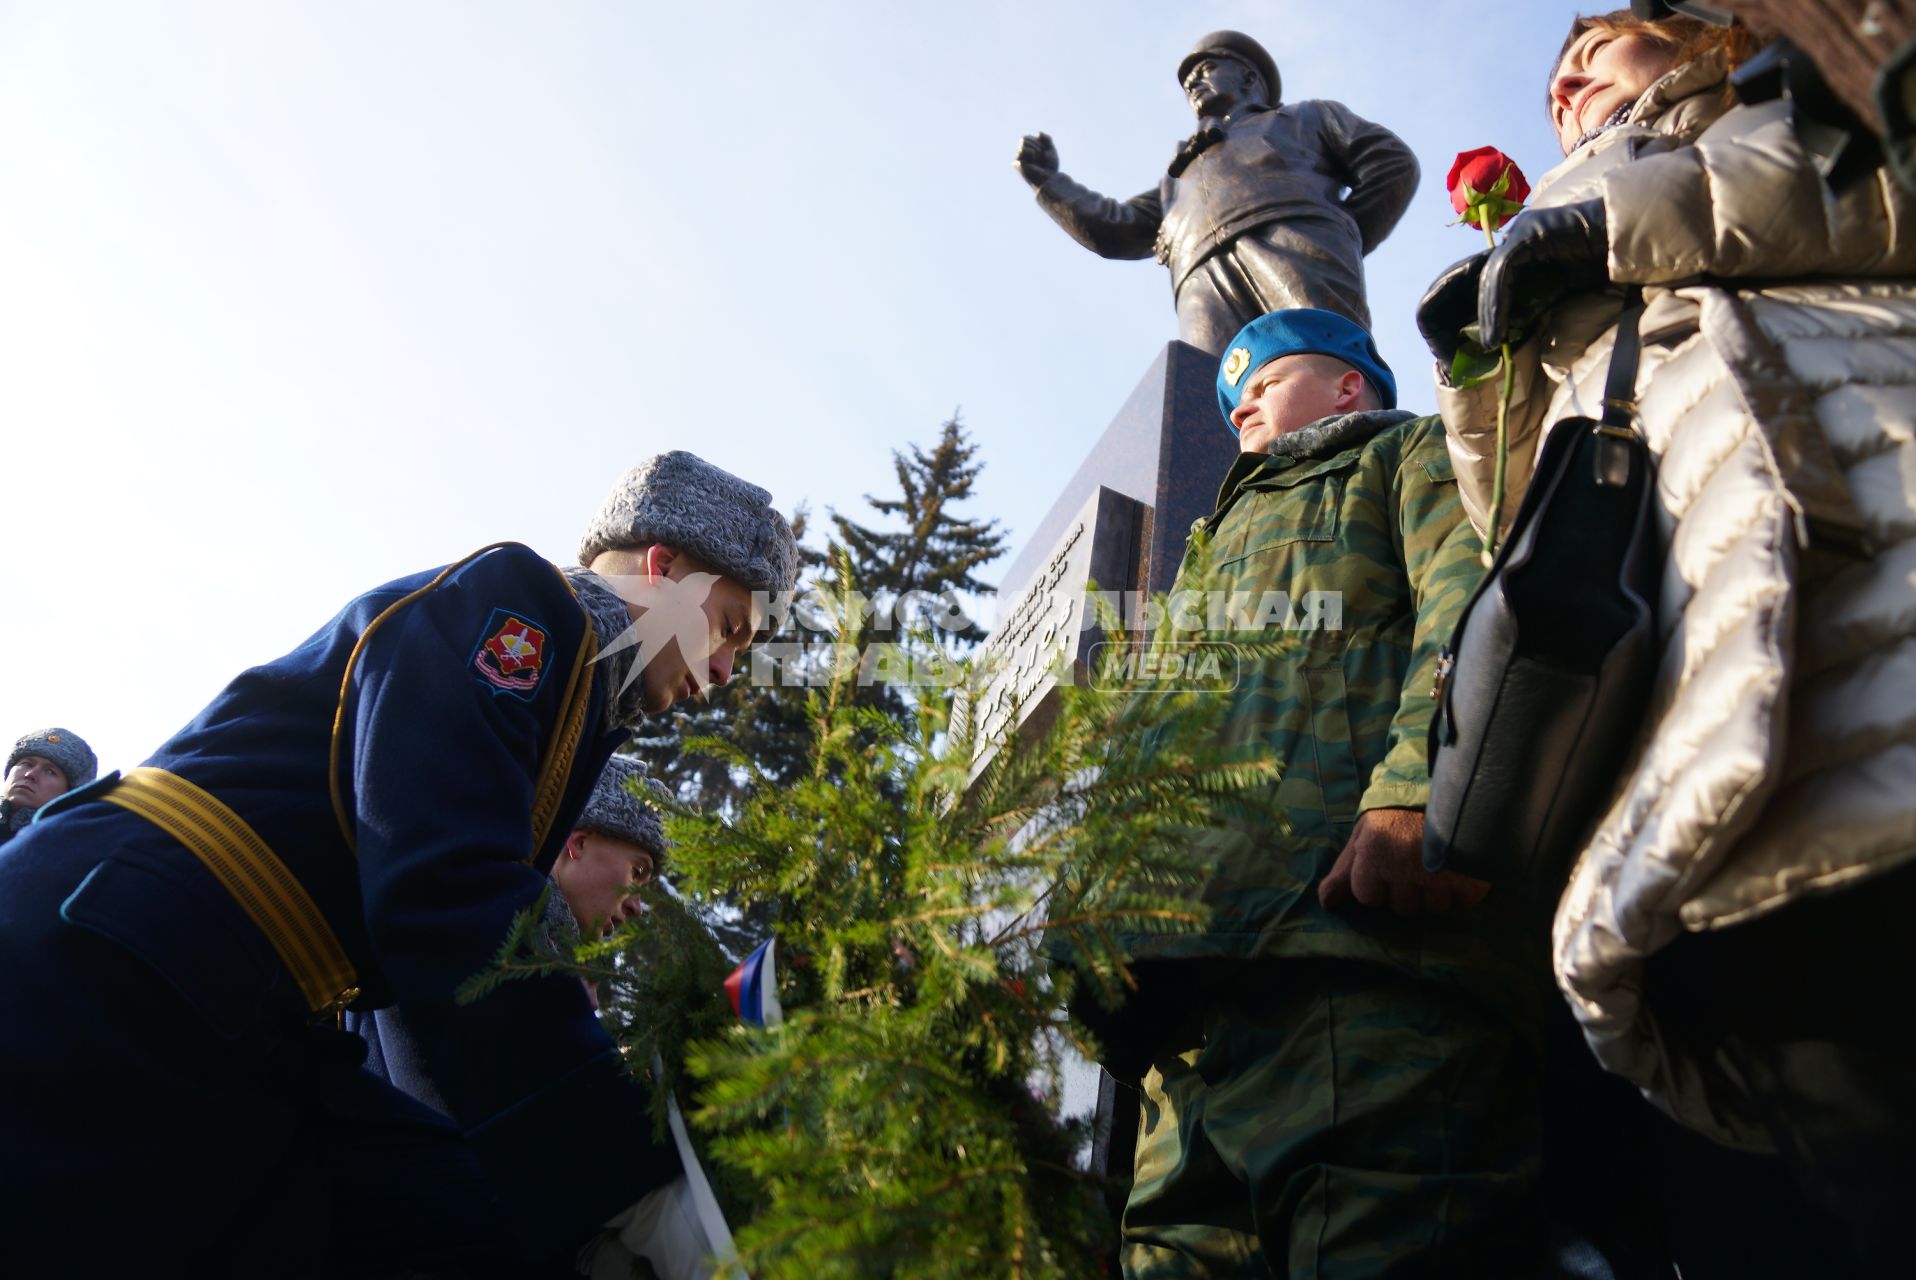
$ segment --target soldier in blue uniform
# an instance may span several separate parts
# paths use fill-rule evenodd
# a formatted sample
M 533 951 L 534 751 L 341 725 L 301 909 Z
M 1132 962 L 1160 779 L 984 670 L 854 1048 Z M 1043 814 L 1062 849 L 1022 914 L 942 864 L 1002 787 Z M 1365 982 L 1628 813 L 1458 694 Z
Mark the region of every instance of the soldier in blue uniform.
M 590 938 L 607 935 L 644 910 L 638 893 L 653 880 L 669 846 L 662 819 L 667 790 L 635 756 L 617 756 L 609 762 L 581 816 L 553 865 L 552 880 L 574 923 L 573 932 Z
M 0 854 L 0 1262 L 8 1275 L 66 1274 L 99 1250 L 102 1223 L 139 1271 L 154 1275 L 518 1274 L 569 1252 L 604 1220 L 678 1174 L 673 1151 L 652 1141 L 648 1102 L 570 977 L 516 982 L 463 1007 L 454 992 L 488 964 L 517 913 L 535 901 L 604 764 L 638 718 L 724 678 L 756 629 L 753 594 L 791 588 L 796 547 L 766 492 L 684 453 L 669 453 L 628 472 L 588 532 L 582 569 L 562 571 L 523 547 L 506 543 L 363 594 L 290 654 L 242 674 L 142 766 L 64 795 Z M 448 1115 L 425 1107 L 360 1067 L 364 1042 L 337 1026 L 341 1010 L 403 1005 Z
M 90 783 L 97 774 L 97 758 L 88 744 L 72 731 L 56 727 L 29 733 L 17 740 L 6 760 L 4 782 L 0 797 L 0 844 L 4 844 L 33 819 L 39 809 L 67 791 Z

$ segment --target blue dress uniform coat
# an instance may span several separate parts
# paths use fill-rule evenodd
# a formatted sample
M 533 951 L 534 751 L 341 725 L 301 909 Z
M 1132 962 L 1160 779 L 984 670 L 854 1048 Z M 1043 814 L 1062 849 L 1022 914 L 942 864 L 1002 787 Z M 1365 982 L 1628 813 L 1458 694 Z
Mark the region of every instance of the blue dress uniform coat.
M 272 939 L 194 852 L 142 815 L 105 801 L 117 778 L 68 794 L 0 854 L 0 1133 L 0 1272 L 29 1275 L 96 1249 L 91 1224 L 109 1222 L 147 1274 L 328 1274 L 377 1262 L 417 1266 L 555 1256 L 678 1170 L 676 1155 L 650 1141 L 649 1104 L 572 978 L 515 981 L 470 1006 L 455 1002 L 457 988 L 488 966 L 516 914 L 540 896 L 550 864 L 624 730 L 606 730 L 591 622 L 557 569 L 525 548 L 504 545 L 450 569 L 401 579 L 358 598 L 290 655 L 244 673 L 147 762 L 207 791 L 261 837 L 322 913 L 356 975 L 357 1009 L 403 1005 L 450 1122 L 360 1068 L 363 1042 L 318 1017 Z

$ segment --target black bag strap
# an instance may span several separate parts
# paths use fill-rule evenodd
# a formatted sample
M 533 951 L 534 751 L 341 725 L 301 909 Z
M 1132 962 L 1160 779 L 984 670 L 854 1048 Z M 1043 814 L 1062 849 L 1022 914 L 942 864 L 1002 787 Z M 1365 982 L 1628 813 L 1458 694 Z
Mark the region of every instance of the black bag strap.
M 1592 423 L 1588 418 L 1575 420 L 1578 430 L 1586 425 L 1602 439 L 1595 459 L 1594 480 L 1601 486 L 1618 487 L 1626 485 L 1638 458 L 1647 459 L 1647 449 L 1632 426 L 1636 413 L 1635 387 L 1641 350 L 1640 322 L 1645 306 L 1640 286 L 1626 286 L 1604 390 L 1602 420 Z M 1485 573 L 1460 612 L 1450 641 L 1441 647 L 1432 695 L 1436 703 L 1427 737 L 1427 755 L 1434 760 L 1440 745 L 1454 739 L 1455 733 L 1449 714 L 1451 680 L 1458 644 L 1471 613 L 1494 582 L 1518 542 L 1517 531 L 1525 521 L 1525 508 L 1536 499 L 1528 493 L 1493 566 Z
M 1602 425 L 1629 430 L 1636 413 L 1636 379 L 1641 351 L 1640 322 L 1645 306 L 1641 288 L 1634 285 L 1626 287 L 1623 309 L 1619 319 L 1604 391 Z

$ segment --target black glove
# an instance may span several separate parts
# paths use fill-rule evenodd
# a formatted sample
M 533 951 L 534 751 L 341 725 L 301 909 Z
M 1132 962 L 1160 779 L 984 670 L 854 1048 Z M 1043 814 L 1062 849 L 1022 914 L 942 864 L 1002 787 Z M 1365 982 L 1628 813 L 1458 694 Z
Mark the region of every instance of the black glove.
M 1528 335 L 1542 315 L 1568 294 L 1592 291 L 1607 286 L 1608 241 L 1602 200 L 1593 199 L 1573 204 L 1526 210 L 1512 222 L 1504 240 L 1485 257 L 1477 299 L 1478 339 L 1486 349 L 1495 349 L 1515 332 Z
M 1449 370 L 1461 344 L 1470 339 L 1463 329 L 1475 322 L 1481 273 L 1490 251 L 1485 249 L 1446 268 L 1427 289 L 1416 310 L 1416 323 L 1429 349 L 1444 368 Z

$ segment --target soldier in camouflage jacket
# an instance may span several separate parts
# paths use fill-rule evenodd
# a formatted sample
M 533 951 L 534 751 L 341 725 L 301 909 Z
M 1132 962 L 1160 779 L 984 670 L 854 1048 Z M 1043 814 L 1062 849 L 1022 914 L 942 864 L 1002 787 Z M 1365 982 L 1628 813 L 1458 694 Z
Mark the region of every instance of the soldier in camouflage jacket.
M 1124 1268 L 1128 1277 L 1506 1274 L 1539 1177 L 1535 1024 L 1541 963 L 1526 950 L 1511 904 L 1488 898 L 1482 883 L 1422 869 L 1421 839 L 1434 660 L 1479 574 L 1480 543 L 1462 515 L 1440 421 L 1394 411 L 1395 384 L 1366 332 L 1329 312 L 1294 309 L 1255 320 L 1228 347 L 1219 380 L 1220 404 L 1245 450 L 1224 480 L 1216 512 L 1196 526 L 1179 583 L 1187 616 L 1217 617 L 1209 602 L 1227 599 L 1240 624 L 1225 638 L 1257 641 L 1240 659 L 1229 738 L 1280 764 L 1275 800 L 1288 829 L 1255 831 L 1248 842 L 1217 833 L 1204 932 L 1131 938 L 1142 993 L 1120 1016 L 1144 1097 L 1133 1188 L 1124 1217 Z

